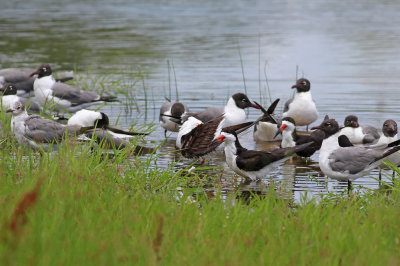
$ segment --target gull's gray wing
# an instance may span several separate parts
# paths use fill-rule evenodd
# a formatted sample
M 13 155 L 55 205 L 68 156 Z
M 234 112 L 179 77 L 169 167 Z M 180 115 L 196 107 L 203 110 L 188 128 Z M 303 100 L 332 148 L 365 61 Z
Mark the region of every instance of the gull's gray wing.
M 363 142 L 364 144 L 371 143 L 379 139 L 380 137 L 380 135 L 378 131 L 375 127 L 371 126 L 363 126 L 362 131 L 365 135 L 363 139 Z
M 77 105 L 90 102 L 96 101 L 100 99 L 100 97 L 97 93 L 88 91 L 80 90 L 67 84 L 62 83 L 60 82 L 56 82 L 52 88 L 53 92 L 53 96 L 64 99 L 70 101 L 73 105 Z
M 207 122 L 215 118 L 224 114 L 224 107 L 209 107 L 203 111 L 199 112 L 194 115 L 193 116 L 203 122 Z
M 351 174 L 355 174 L 363 170 L 372 162 L 383 154 L 382 150 L 378 150 L 370 149 L 363 147 L 358 147 L 349 147 L 339 148 L 332 153 L 328 158 L 330 167 L 335 171 L 341 172 L 345 172 L 347 171 Z
M 128 146 L 129 145 L 129 141 L 114 136 L 107 131 L 107 130 L 99 128 L 95 128 L 97 129 L 90 130 L 85 133 L 86 136 L 90 138 L 95 138 L 95 139 L 97 143 L 101 143 L 107 147 L 111 147 L 110 148 L 114 147 L 117 149 L 122 149 Z
M 283 112 L 287 112 L 289 109 L 289 105 L 293 102 L 293 98 L 292 98 L 288 100 L 287 100 L 284 105 L 284 109 Z
M 48 119 L 38 116 L 31 116 L 25 120 L 25 124 L 26 128 L 25 135 L 28 138 L 40 143 L 47 143 L 58 142 L 62 140 L 63 136 L 67 133 L 71 136 L 76 134 L 80 127 L 74 126 L 69 126 L 63 125 Z

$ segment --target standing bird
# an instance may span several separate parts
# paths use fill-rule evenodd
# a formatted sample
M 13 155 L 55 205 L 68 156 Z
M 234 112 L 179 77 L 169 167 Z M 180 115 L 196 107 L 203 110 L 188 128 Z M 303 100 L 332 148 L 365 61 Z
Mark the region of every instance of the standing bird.
M 296 84 L 291 87 L 292 89 L 296 87 L 297 91 L 294 97 L 285 103 L 283 117 L 292 117 L 298 126 L 307 126 L 307 132 L 308 130 L 308 125 L 312 123 L 318 119 L 318 112 L 314 101 L 313 101 L 310 89 L 310 82 L 308 79 L 303 78 L 296 80 Z
M 19 143 L 34 149 L 47 151 L 52 148 L 57 148 L 57 145 L 67 136 L 76 136 L 83 133 L 87 130 L 93 127 L 87 128 L 79 126 L 67 126 L 39 116 L 33 115 L 29 115 L 25 109 L 24 105 L 20 102 L 16 102 L 12 108 L 6 111 L 12 113 L 11 125 L 11 129 Z
M 255 141 L 273 141 L 281 139 L 279 138 L 274 138 L 279 130 L 279 126 L 278 125 L 279 121 L 274 117 L 273 113 L 280 99 L 277 99 L 272 103 L 268 109 L 269 110 L 265 110 L 261 105 L 260 108 L 263 113 L 263 114 L 259 122 L 255 124 L 253 136 Z
M 69 112 L 74 112 L 88 107 L 100 101 L 110 101 L 115 100 L 116 97 L 112 96 L 99 96 L 97 93 L 88 91 L 81 90 L 64 83 L 58 82 L 52 77 L 52 70 L 49 64 L 41 64 L 35 72 L 31 73 L 30 77 L 36 75 L 38 76 L 34 82 L 34 92 L 39 104 L 43 106 L 47 105 L 52 107 L 52 105 L 57 112 L 62 112 L 66 110 Z
M 189 117 L 194 117 L 204 123 L 212 120 L 223 115 L 225 119 L 224 126 L 230 126 L 242 123 L 246 120 L 246 113 L 244 110 L 245 108 L 252 107 L 260 110 L 260 105 L 253 103 L 252 104 L 246 95 L 242 93 L 236 93 L 229 99 L 225 107 L 210 107 L 202 111 L 198 112 L 188 112 L 181 117 L 176 117 L 182 125 Z
M 178 134 L 176 142 L 176 146 L 180 149 L 183 156 L 189 158 L 194 158 L 203 156 L 215 150 L 216 147 L 209 147 L 210 143 L 218 136 L 223 128 L 228 127 L 235 127 L 238 125 L 237 129 L 253 125 L 253 122 L 243 123 L 246 118 L 245 108 L 251 107 L 259 109 L 259 105 L 250 102 L 250 101 L 246 95 L 241 93 L 236 93 L 229 100 L 224 113 L 209 121 L 204 122 L 196 116 L 189 116 L 185 122 L 182 125 Z
M 373 169 L 380 165 L 385 158 L 399 150 L 400 150 L 399 141 L 393 142 L 387 145 L 383 145 L 378 147 L 366 146 L 349 146 L 351 145 L 346 136 L 340 135 L 339 126 L 336 120 L 332 119 L 326 119 L 318 126 L 311 129 L 320 129 L 325 133 L 325 137 L 322 143 L 319 156 L 319 166 L 323 173 L 329 177 L 339 180 L 348 182 L 348 189 L 351 190 L 351 184 L 353 180 L 366 175 Z M 347 141 L 348 145 L 343 145 L 343 139 Z
M 1 100 L 1 106 L 3 110 L 7 110 L 13 107 L 16 102 L 20 102 L 24 104 L 25 108 L 29 113 L 33 113 L 38 114 L 41 112 L 39 105 L 30 98 L 27 98 L 17 95 L 17 89 L 15 85 L 10 83 L 6 83 L 0 91 L 1 95 L 2 93 Z
M 21 69 L 15 68 L 7 68 L 5 69 L 0 69 L 0 88 L 4 86 L 6 83 L 10 83 L 14 84 L 17 89 L 17 95 L 25 97 L 25 98 L 29 96 L 30 92 L 33 91 L 33 86 L 35 78 L 34 77 L 30 77 L 30 72 Z M 66 78 L 57 79 L 57 81 L 64 82 L 65 82 L 74 78 L 71 77 L 64 77 Z
M 181 125 L 179 123 L 175 122 L 177 118 L 180 121 L 182 117 L 183 116 L 189 111 L 188 107 L 186 105 L 179 102 L 174 102 L 167 98 L 167 102 L 166 102 L 161 106 L 160 110 L 159 121 L 160 125 L 165 129 L 164 134 L 166 138 L 167 131 L 176 132 L 180 131 L 179 130 Z
M 256 180 L 264 177 L 274 169 L 295 153 L 309 146 L 312 143 L 308 143 L 293 147 L 287 148 L 280 148 L 269 151 L 265 151 L 247 150 L 246 148 L 242 147 L 235 132 L 231 130 L 223 130 L 221 134 L 216 138 L 215 142 L 221 143 L 224 142 L 225 146 L 224 150 L 227 164 L 236 173 L 244 177 L 252 180 Z
M 299 135 L 297 134 L 295 121 L 290 117 L 283 117 L 280 129 L 282 133 L 282 138 L 281 147 L 283 148 L 294 147 L 298 145 L 311 142 L 312 144 L 305 148 L 295 153 L 299 156 L 304 157 L 311 157 L 315 152 L 321 148 L 322 142 L 326 134 L 321 130 L 317 130 L 313 131 L 310 135 Z M 325 120 L 330 119 L 326 115 Z
M 358 122 L 358 117 L 354 115 L 348 115 L 345 119 L 344 124 L 344 128 L 341 129 L 340 134 L 342 135 L 346 135 L 352 144 L 368 144 L 376 142 L 380 137 L 378 131 L 375 127 L 369 126 L 365 126 L 361 127 Z

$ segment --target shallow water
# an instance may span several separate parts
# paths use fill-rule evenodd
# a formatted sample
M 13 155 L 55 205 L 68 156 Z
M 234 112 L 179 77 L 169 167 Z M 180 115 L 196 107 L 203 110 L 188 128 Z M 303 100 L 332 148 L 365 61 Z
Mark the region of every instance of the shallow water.
M 140 71 L 145 74 L 144 84 L 137 84 L 133 93 L 139 110 L 127 110 L 123 104 L 115 103 L 102 109 L 125 127 L 139 119 L 139 123 L 156 121 L 158 110 L 164 100 L 164 96 L 175 98 L 175 89 L 178 88 L 180 100 L 186 102 L 193 111 L 212 105 L 224 105 L 230 95 L 239 91 L 247 91 L 249 97 L 266 105 L 276 98 L 281 98 L 281 102 L 277 109 L 279 114 L 285 101 L 293 94 L 290 88 L 298 75 L 311 79 L 313 97 L 321 114 L 317 124 L 326 113 L 342 122 L 347 114 L 357 114 L 361 124 L 370 124 L 380 128 L 385 119 L 398 119 L 397 105 L 399 101 L 398 86 L 400 79 L 400 34 L 399 21 L 400 1 L 341 1 L 331 0 L 306 3 L 299 1 L 184 1 L 180 0 L 164 1 L 84 1 L 68 0 L 60 2 L 34 0 L 29 1 L 8 1 L 2 5 L 0 16 L 0 67 L 36 68 L 42 62 L 50 62 L 56 72 L 74 69 L 80 72 L 89 71 L 93 75 L 109 75 L 108 83 L 112 86 L 112 80 L 124 80 L 128 83 L 133 81 L 132 76 L 126 74 Z M 278 180 L 298 199 L 303 192 L 321 193 L 342 191 L 346 185 L 326 178 L 319 171 L 317 163 L 318 156 L 314 155 L 309 163 L 289 161 L 272 174 L 273 180 Z M 356 187 L 378 188 L 376 171 L 372 176 L 358 179 L 355 183 Z M 159 128 L 147 138 L 155 144 L 163 140 L 163 131 Z M 254 184 L 243 184 L 241 189 L 260 190 L 269 180 Z M 174 150 L 173 133 L 159 152 Z M 251 133 L 242 138 L 244 145 L 251 148 L 255 147 Z M 232 172 L 225 167 L 226 191 L 230 190 Z M 160 158 L 158 165 L 166 164 L 173 158 L 169 155 Z M 217 156 L 211 163 L 217 165 L 223 164 L 223 156 Z M 249 110 L 249 120 L 258 117 L 259 113 L 255 110 Z M 267 90 L 266 75 L 268 79 L 269 90 Z

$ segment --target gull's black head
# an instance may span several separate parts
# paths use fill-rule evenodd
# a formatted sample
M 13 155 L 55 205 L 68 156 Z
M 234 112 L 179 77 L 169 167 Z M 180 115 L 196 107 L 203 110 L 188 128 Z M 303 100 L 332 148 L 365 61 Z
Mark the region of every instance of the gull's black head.
M 171 108 L 171 115 L 174 117 L 181 117 L 184 112 L 185 112 L 185 108 L 183 104 L 178 102 L 177 102 L 173 104 Z
M 338 122 L 334 119 L 325 119 L 319 126 L 311 128 L 313 130 L 317 129 L 322 130 L 325 134 L 325 138 L 327 138 L 336 133 L 340 130 L 340 128 Z
M 296 81 L 296 84 L 291 87 L 292 89 L 295 88 L 297 89 L 297 92 L 306 92 L 310 90 L 311 85 L 309 80 L 304 78 L 301 78 Z
M 346 127 L 351 127 L 355 128 L 359 127 L 358 121 L 358 117 L 354 115 L 349 115 L 345 118 L 344 125 Z
M 0 89 L 0 94 L 1 92 L 3 96 L 10 95 L 16 95 L 17 93 L 17 89 L 15 85 L 11 83 L 7 83 L 5 84 L 4 84 L 3 88 Z
M 386 120 L 383 124 L 382 130 L 383 134 L 387 137 L 393 137 L 398 133 L 397 124 L 394 120 L 388 119 L 390 120 Z
M 52 70 L 49 64 L 45 63 L 39 66 L 36 71 L 30 74 L 31 77 L 35 75 L 38 75 L 38 79 L 39 78 L 47 76 L 50 76 L 52 74 Z
M 101 117 L 101 118 L 96 120 L 95 122 L 95 126 L 97 122 L 97 127 L 100 128 L 107 128 L 108 125 L 109 127 L 109 119 L 107 115 L 105 113 L 101 112 L 100 111 Z
M 233 95 L 232 98 L 234 101 L 237 107 L 243 109 L 250 107 L 257 108 L 255 109 L 259 109 L 261 108 L 257 105 L 251 102 L 245 94 L 241 93 L 237 93 Z

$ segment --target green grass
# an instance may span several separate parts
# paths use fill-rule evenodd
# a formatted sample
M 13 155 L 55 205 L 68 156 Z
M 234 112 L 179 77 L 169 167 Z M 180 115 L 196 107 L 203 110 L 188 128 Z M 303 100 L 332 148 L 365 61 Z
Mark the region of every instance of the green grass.
M 242 199 L 239 193 L 230 194 L 226 198 L 219 194 L 211 198 L 202 193 L 203 181 L 197 174 L 187 176 L 185 169 L 177 170 L 172 165 L 162 169 L 151 163 L 157 160 L 157 154 L 142 157 L 129 155 L 125 150 L 110 158 L 105 158 L 85 147 L 72 145 L 68 142 L 60 147 L 59 151 L 41 156 L 31 151 L 21 148 L 13 142 L 2 143 L 0 166 L 0 202 L 1 206 L 0 257 L 2 265 L 41 265 L 80 264 L 89 265 L 108 264 L 173 265 L 194 264 L 198 265 L 289 264 L 305 265 L 314 264 L 350 264 L 354 265 L 377 264 L 400 264 L 400 188 L 397 183 L 389 192 L 373 191 L 362 196 L 329 195 L 318 201 L 309 201 L 296 205 L 292 202 L 278 197 L 273 188 L 264 196 L 253 195 L 250 199 Z M 33 190 L 36 200 L 26 198 Z M 14 220 L 16 226 L 13 230 L 10 225 Z M 20 202 L 25 197 L 25 204 Z
M 297 203 L 281 197 L 279 192 L 271 184 L 266 195 L 243 195 L 240 191 L 223 194 L 220 187 L 219 174 L 212 176 L 201 171 L 188 173 L 188 167 L 181 169 L 173 161 L 166 167 L 157 167 L 157 161 L 162 155 L 156 152 L 142 156 L 133 155 L 130 149 L 119 151 L 114 150 L 114 155 L 104 156 L 101 148 L 91 149 L 91 144 L 82 146 L 73 144 L 68 140 L 55 152 L 40 154 L 19 146 L 12 137 L 5 113 L 0 112 L 2 128 L 0 132 L 0 230 L 0 265 L 105 265 L 115 264 L 138 265 L 253 265 L 257 264 L 292 265 L 326 264 L 331 265 L 400 265 L 400 185 L 399 178 L 385 190 L 367 191 L 362 194 L 329 195 Z M 137 87 L 146 89 L 142 73 L 132 75 L 132 81 L 114 80 L 105 77 L 88 80 L 76 75 L 75 83 L 101 91 L 110 84 L 122 89 L 129 88 L 125 105 L 131 109 Z M 154 124 L 142 125 L 131 125 L 138 131 L 154 130 Z M 217 189 L 215 194 L 207 193 L 203 187 L 210 184 Z M 145 94 L 145 102 L 150 101 L 151 94 Z M 135 143 L 141 144 L 140 137 Z

